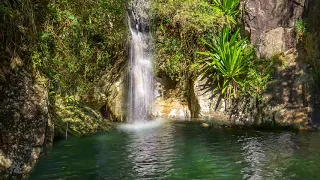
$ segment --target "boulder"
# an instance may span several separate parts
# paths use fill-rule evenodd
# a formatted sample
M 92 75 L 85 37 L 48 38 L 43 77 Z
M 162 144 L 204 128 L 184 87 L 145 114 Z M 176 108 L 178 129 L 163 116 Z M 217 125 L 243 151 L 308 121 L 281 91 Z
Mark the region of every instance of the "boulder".
M 107 93 L 106 114 L 108 119 L 110 119 L 114 121 L 124 121 L 126 118 L 127 112 L 126 114 L 127 106 L 126 99 L 128 91 L 127 92 L 128 86 L 127 88 L 125 81 L 126 83 L 125 75 L 123 72 L 120 77 L 111 85 L 107 92 Z
M 81 136 L 90 135 L 100 131 L 105 131 L 111 128 L 111 123 L 102 117 L 101 113 L 79 102 L 75 101 L 69 102 L 64 98 L 58 95 L 54 97 L 55 102 L 52 113 L 52 117 L 54 122 L 55 128 L 55 136 L 64 138 L 66 136 Z
M 250 35 L 250 39 L 252 44 L 257 48 L 258 54 L 262 57 L 270 57 L 275 54 L 284 52 L 290 49 L 295 47 L 295 26 L 297 19 L 301 17 L 304 7 L 304 0 L 258 0 L 248 0 L 243 3 L 244 16 L 244 20 L 246 32 Z
M 121 62 L 114 65 L 113 68 L 109 69 L 105 73 L 100 79 L 99 81 L 94 84 L 94 87 L 91 93 L 87 95 L 81 97 L 81 100 L 87 105 L 94 110 L 100 110 L 101 114 L 107 119 L 114 121 L 125 121 L 127 106 L 126 102 L 128 91 L 127 74 L 126 67 L 127 69 L 126 63 Z
M 113 69 L 112 69 L 107 73 L 103 76 L 101 78 L 97 85 L 95 86 L 95 90 L 96 94 L 101 94 L 100 97 L 104 97 L 100 102 L 96 109 L 100 109 L 100 111 L 105 118 L 114 121 L 124 121 L 126 118 L 127 103 L 128 89 L 126 64 L 116 64 Z

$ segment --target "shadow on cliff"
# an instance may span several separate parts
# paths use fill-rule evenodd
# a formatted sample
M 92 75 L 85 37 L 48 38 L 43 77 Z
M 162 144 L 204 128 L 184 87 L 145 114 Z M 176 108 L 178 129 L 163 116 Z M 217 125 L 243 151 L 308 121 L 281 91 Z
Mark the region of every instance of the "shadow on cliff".
M 301 56 L 299 56 L 299 59 L 304 61 L 308 63 L 308 67 L 311 75 L 311 81 L 308 92 L 310 93 L 310 98 L 309 102 L 312 108 L 312 113 L 311 118 L 313 124 L 318 125 L 320 124 L 320 59 L 320 33 L 319 35 L 320 27 L 320 10 L 319 12 L 320 5 L 320 1 L 316 0 L 309 0 L 305 2 L 305 6 L 303 16 L 303 20 L 306 24 L 306 31 L 304 34 L 303 41 L 301 51 Z

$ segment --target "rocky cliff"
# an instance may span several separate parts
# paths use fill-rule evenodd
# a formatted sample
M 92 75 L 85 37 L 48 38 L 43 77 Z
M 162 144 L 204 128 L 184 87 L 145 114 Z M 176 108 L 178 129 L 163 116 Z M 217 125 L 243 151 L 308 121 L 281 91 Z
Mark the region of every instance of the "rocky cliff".
M 260 57 L 269 59 L 276 58 L 281 61 L 275 70 L 275 72 L 264 96 L 264 103 L 257 106 L 249 102 L 245 105 L 241 103 L 243 111 L 235 117 L 247 120 L 254 121 L 258 118 L 261 120 L 267 120 L 285 125 L 292 125 L 302 128 L 310 128 L 319 118 L 317 111 L 319 104 L 315 81 L 317 78 L 316 72 L 319 71 L 319 64 L 318 60 L 319 56 L 319 14 L 317 11 L 320 2 L 316 1 L 307 1 L 301 0 L 297 1 L 289 0 L 271 0 L 261 1 L 249 0 L 243 2 L 243 20 L 246 32 Z M 212 107 L 216 105 L 217 99 L 213 98 L 209 101 L 207 99 L 213 95 L 201 89 L 202 83 L 198 79 L 194 86 L 197 101 L 200 107 L 200 116 L 211 116 L 220 110 L 212 111 Z M 299 42 L 297 35 L 297 21 L 302 19 L 307 22 L 307 31 L 304 35 L 304 43 Z M 222 108 L 219 112 L 223 112 Z
M 251 42 L 256 48 L 259 55 L 263 57 L 270 57 L 275 54 L 284 52 L 292 48 L 295 48 L 295 27 L 297 19 L 300 18 L 304 10 L 304 0 L 261 0 L 248 0 L 243 2 L 243 16 L 245 28 L 246 31 L 250 37 Z
M 48 100 L 47 81 L 37 78 L 33 78 L 28 71 L 21 69 L 15 69 L 6 75 L 2 74 L 4 78 L 1 84 L 0 92 L 0 145 L 0 176 L 2 175 L 6 179 L 20 179 L 25 178 L 26 173 L 28 173 L 35 164 L 41 153 L 51 147 L 53 138 L 53 124 L 50 117 L 48 109 Z

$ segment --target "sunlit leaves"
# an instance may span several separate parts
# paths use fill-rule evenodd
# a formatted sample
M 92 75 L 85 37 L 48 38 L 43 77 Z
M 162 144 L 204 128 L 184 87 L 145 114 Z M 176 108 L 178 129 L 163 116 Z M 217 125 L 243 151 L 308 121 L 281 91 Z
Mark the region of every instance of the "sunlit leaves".
M 246 80 L 248 74 L 252 65 L 254 58 L 254 53 L 253 49 L 249 46 L 249 42 L 245 39 L 240 39 L 240 32 L 239 28 L 236 32 L 232 33 L 229 28 L 225 27 L 221 32 L 215 35 L 207 40 L 202 39 L 203 44 L 206 46 L 207 50 L 206 52 L 199 52 L 199 54 L 209 57 L 205 62 L 203 73 L 211 78 L 215 87 L 212 87 L 219 91 L 225 98 L 229 98 L 236 97 L 238 90 L 242 87 Z

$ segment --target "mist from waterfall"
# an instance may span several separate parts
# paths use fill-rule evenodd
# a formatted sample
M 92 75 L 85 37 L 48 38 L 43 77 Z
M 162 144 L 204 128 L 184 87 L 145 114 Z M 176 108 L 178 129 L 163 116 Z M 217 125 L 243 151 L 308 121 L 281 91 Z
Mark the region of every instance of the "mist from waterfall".
M 129 115 L 128 119 L 129 123 L 135 123 L 147 121 L 149 119 L 148 112 L 150 112 L 151 105 L 154 99 L 153 81 L 152 60 L 152 51 L 151 34 L 149 30 L 149 25 L 145 17 L 147 7 L 140 7 L 143 6 L 148 6 L 148 3 L 143 3 L 143 0 L 133 0 L 131 6 L 131 13 L 128 18 L 129 20 L 129 25 L 131 36 L 130 58 L 129 89 L 129 97 L 128 101 L 129 105 Z

